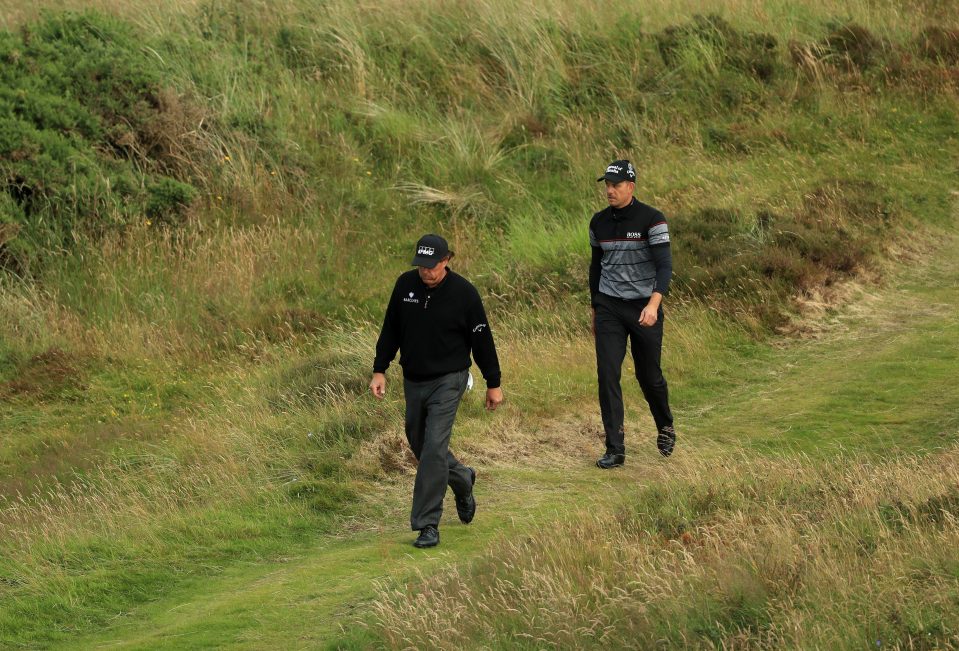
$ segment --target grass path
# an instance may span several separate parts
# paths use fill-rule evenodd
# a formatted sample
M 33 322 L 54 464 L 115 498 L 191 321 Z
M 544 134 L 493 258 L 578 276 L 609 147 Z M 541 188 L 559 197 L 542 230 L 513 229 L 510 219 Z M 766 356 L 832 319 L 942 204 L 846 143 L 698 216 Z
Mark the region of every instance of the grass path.
M 701 431 L 721 443 L 745 442 L 776 452 L 796 450 L 828 452 L 841 445 L 851 451 L 885 454 L 931 448 L 953 442 L 959 423 L 959 384 L 956 380 L 959 357 L 959 265 L 955 237 L 950 237 L 936 252 L 932 260 L 918 267 L 913 262 L 880 292 L 866 293 L 840 313 L 820 339 L 788 344 L 785 349 L 769 351 L 758 366 L 742 370 L 748 380 L 732 390 L 697 423 Z
M 309 553 L 285 559 L 283 563 L 253 564 L 232 568 L 215 579 L 186 586 L 170 597 L 122 617 L 113 628 L 79 643 L 87 648 L 213 648 L 224 646 L 239 648 L 315 648 L 321 642 L 354 635 L 340 626 L 372 595 L 373 582 L 464 560 L 485 550 L 504 529 L 520 530 L 555 517 L 562 511 L 560 504 L 572 501 L 580 506 L 595 498 L 596 478 L 589 473 L 561 470 L 493 469 L 482 474 L 483 483 L 476 488 L 482 515 L 468 527 L 456 522 L 453 504 L 448 499 L 440 548 L 425 552 L 411 548 L 412 533 L 403 524 L 406 520 L 406 486 L 386 486 L 378 497 L 392 502 L 392 506 L 379 522 L 361 520 L 344 525 L 342 533 L 325 539 Z M 602 478 L 609 488 L 598 494 L 612 495 L 617 476 Z M 492 513 L 510 514 L 504 521 L 491 517 Z M 63 648 L 76 648 L 76 640 Z
M 168 597 L 118 617 L 114 625 L 94 636 L 71 642 L 68 648 L 309 648 L 363 646 L 374 638 L 359 624 L 378 582 L 405 578 L 449 564 L 464 563 L 495 546 L 501 535 L 517 535 L 572 512 L 614 503 L 624 482 L 643 483 L 674 461 L 658 459 L 651 441 L 634 441 L 626 468 L 603 474 L 591 466 L 600 445 L 591 439 L 574 446 L 568 462 L 543 468 L 498 466 L 481 468 L 477 491 L 480 508 L 476 521 L 468 527 L 456 523 L 452 502 L 448 500 L 440 548 L 424 551 L 411 548 L 412 533 L 406 528 L 409 482 L 404 478 L 373 496 L 375 516 L 345 523 L 340 533 L 319 539 L 315 548 L 282 561 L 233 566 L 215 578 L 186 585 Z M 756 352 L 723 378 L 728 386 L 712 404 L 682 414 L 678 455 L 694 463 L 706 461 L 717 450 L 734 444 L 756 452 L 826 454 L 840 446 L 851 452 L 883 455 L 933 449 L 959 438 L 959 384 L 955 380 L 959 359 L 959 254 L 955 236 L 948 236 L 931 262 L 905 268 L 885 288 L 859 297 L 832 320 L 822 336 Z M 553 436 L 582 436 L 582 423 L 565 423 L 553 428 Z

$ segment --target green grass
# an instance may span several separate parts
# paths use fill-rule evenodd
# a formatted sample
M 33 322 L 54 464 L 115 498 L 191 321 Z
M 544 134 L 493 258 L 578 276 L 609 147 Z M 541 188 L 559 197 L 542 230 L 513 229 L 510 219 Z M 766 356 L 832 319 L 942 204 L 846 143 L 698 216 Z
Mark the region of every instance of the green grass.
M 930 24 L 950 25 L 954 1 L 905 10 L 893 3 L 667 3 L 626 12 L 611 26 L 609 8 L 562 0 L 549 9 L 495 1 L 437 7 L 415 3 L 370 13 L 350 3 L 174 2 L 144 8 L 116 0 L 64 4 L 88 10 L 122 62 L 147 63 L 151 88 L 165 98 L 143 132 L 186 147 L 137 158 L 63 128 L 55 132 L 104 169 L 71 177 L 70 155 L 53 166 L 69 178 L 44 196 L 71 197 L 88 180 L 99 202 L 74 201 L 69 214 L 24 202 L 22 175 L 6 156 L 0 181 L 0 502 L 0 645 L 31 647 L 117 641 L 132 646 L 312 646 L 332 638 L 357 649 L 383 644 L 383 592 L 413 571 L 404 526 L 410 466 L 402 438 L 399 375 L 391 371 L 388 400 L 378 404 L 364 391 L 383 304 L 419 233 L 442 232 L 457 251 L 453 266 L 478 284 L 489 310 L 504 369 L 507 408 L 491 417 L 475 391 L 461 407 L 454 447 L 483 469 L 486 511 L 514 517 L 445 529 L 439 572 L 501 546 L 500 532 L 562 530 L 597 480 L 589 465 L 600 444 L 586 294 L 587 218 L 604 203 L 595 176 L 612 157 L 628 156 L 640 165 L 639 197 L 664 210 L 673 225 L 677 281 L 667 303 L 666 370 L 684 441 L 701 443 L 706 469 L 717 446 L 741 446 L 749 462 L 806 454 L 812 472 L 838 450 L 879 460 L 947 445 L 954 438 L 958 397 L 949 380 L 956 355 L 952 263 L 927 268 L 917 250 L 954 229 L 958 131 L 953 62 L 928 59 L 919 35 Z M 715 642 L 736 625 L 758 637 L 768 622 L 767 601 L 747 570 L 716 578 L 701 610 L 688 613 L 690 636 Z M 6 54 L 43 70 L 50 60 L 28 34 L 80 19 L 0 0 Z M 178 218 L 149 219 L 146 186 L 113 186 L 117 169 L 126 176 L 166 174 L 198 189 L 188 207 L 171 194 Z M 739 505 L 706 506 L 698 465 L 674 485 L 682 518 L 702 527 Z M 640 391 L 626 380 L 631 456 L 653 450 Z M 643 461 L 632 475 L 611 475 L 595 510 L 615 509 L 624 483 L 645 482 L 671 466 Z M 889 40 L 852 66 L 835 47 L 849 21 L 865 27 L 860 45 Z M 28 230 L 85 215 L 55 248 Z M 936 624 L 920 598 L 900 618 L 921 631 Z M 830 308 L 851 299 L 866 311 L 838 318 Z M 82 100 L 126 104 L 123 88 Z M 781 332 L 818 336 L 783 344 Z M 867 300 L 888 278 L 879 308 Z M 523 623 L 500 613 L 506 631 Z M 757 49 L 770 32 L 775 52 Z
M 885 359 L 909 352 L 915 332 L 938 333 L 946 343 L 956 315 L 936 308 L 953 301 L 955 260 L 923 275 L 931 281 L 901 290 L 897 283 L 832 325 L 823 338 L 775 349 L 744 339 L 729 338 L 736 354 L 712 356 L 710 367 L 680 375 L 673 383 L 682 426 L 678 466 L 646 460 L 653 451 L 648 427 L 631 429 L 628 477 L 647 493 L 623 492 L 622 474 L 596 475 L 589 463 L 600 442 L 567 424 L 543 422 L 544 414 L 534 410 L 528 420 L 539 423 L 538 446 L 559 448 L 559 457 L 539 457 L 556 471 L 526 472 L 508 458 L 506 468 L 483 472 L 485 486 L 478 494 L 487 516 L 468 529 L 454 524 L 445 527 L 440 556 L 409 556 L 410 533 L 404 529 L 406 478 L 377 489 L 373 483 L 360 489 L 366 496 L 359 521 L 343 520 L 331 531 L 307 511 L 267 504 L 264 510 L 230 517 L 221 504 L 205 506 L 206 517 L 173 528 L 152 544 L 111 542 L 66 548 L 81 572 L 67 584 L 98 606 L 87 616 L 96 618 L 125 602 L 124 615 L 104 633 L 81 639 L 83 645 L 112 642 L 131 648 L 174 647 L 186 640 L 195 647 L 226 645 L 241 647 L 328 642 L 361 648 L 380 645 L 382 629 L 355 622 L 350 612 L 366 613 L 375 596 L 373 579 L 419 581 L 409 574 L 418 568 L 444 577 L 463 561 L 486 554 L 508 530 L 537 532 L 542 521 L 553 541 L 566 539 L 592 516 L 562 515 L 591 499 L 595 515 L 619 507 L 640 509 L 643 524 L 670 538 L 697 531 L 720 515 L 747 509 L 770 514 L 763 500 L 757 505 L 747 472 L 762 476 L 771 431 L 787 431 L 773 452 L 788 465 L 798 451 L 806 451 L 807 473 L 825 473 L 841 442 L 853 468 L 865 462 L 863 452 L 894 459 L 903 453 L 949 445 L 956 437 L 956 424 L 941 419 L 955 413 L 955 396 L 937 369 L 942 357 L 935 349 L 915 358 L 913 374 L 877 374 L 869 383 L 872 394 L 889 396 L 888 407 L 902 412 L 901 422 L 883 432 L 869 426 L 873 406 L 847 391 L 850 367 L 868 378 L 871 369 L 884 369 Z M 697 602 L 701 607 L 726 613 L 727 628 L 744 624 L 770 607 L 747 573 L 736 579 L 735 573 L 714 578 L 717 602 Z M 504 443 L 488 436 L 501 427 L 467 401 L 456 444 L 482 459 Z M 787 503 L 818 494 L 813 474 L 808 489 L 786 480 L 757 493 L 772 504 Z M 719 639 L 730 630 L 716 628 L 708 611 L 692 611 L 683 622 L 704 639 Z M 917 309 L 909 324 L 890 326 L 887 311 L 892 296 Z M 819 446 L 812 433 L 831 427 L 836 418 L 851 435 Z M 839 411 L 810 410 L 801 418 L 783 413 L 783 404 L 796 411 L 806 408 L 799 396 L 813 404 L 826 402 Z M 630 422 L 644 423 L 638 391 L 629 383 Z M 729 481 L 746 483 L 730 488 L 719 475 L 698 486 L 716 465 L 727 469 Z M 490 559 L 480 566 L 470 583 L 481 589 Z M 108 583 L 88 586 L 87 563 Z M 159 569 L 181 566 L 188 576 L 173 580 Z M 526 625 L 496 618 L 491 625 L 527 631 Z M 937 414 L 940 440 L 926 427 L 929 412 Z M 765 393 L 777 396 L 778 410 L 755 396 Z M 891 327 L 899 334 L 882 347 L 869 344 L 888 339 Z M 913 403 L 928 398 L 925 412 L 913 411 Z M 69 631 L 62 640 L 69 646 L 79 642 Z M 740 427 L 735 438 L 726 436 L 730 424 Z M 177 556 L 189 540 L 190 558 Z M 507 411 L 498 416 L 511 420 L 524 417 Z M 169 526 L 153 523 L 149 530 L 161 532 Z M 729 449 L 740 449 L 739 457 L 725 458 Z M 871 524 L 861 535 L 878 535 Z M 232 535 L 243 541 L 216 543 Z M 754 608 L 740 599 L 759 599 Z M 295 430 L 295 420 L 287 416 L 284 422 Z M 144 565 L 144 552 L 155 561 Z M 105 565 L 106 549 L 114 562 Z M 801 421 L 806 429 L 788 428 Z M 608 491 L 596 486 L 609 480 Z
M 628 464 L 620 471 L 598 474 L 583 457 L 567 474 L 592 478 L 594 503 L 580 509 L 576 499 L 548 525 L 525 527 L 525 536 L 503 535 L 475 560 L 427 576 L 399 577 L 381 586 L 365 620 L 380 637 L 369 645 L 393 648 L 429 644 L 438 648 L 615 648 L 667 644 L 708 648 L 736 644 L 751 648 L 857 648 L 868 645 L 949 647 L 955 640 L 957 573 L 952 551 L 957 541 L 955 485 L 959 397 L 951 382 L 956 356 L 957 259 L 951 233 L 920 268 L 922 283 L 903 270 L 884 291 L 863 295 L 814 339 L 772 348 L 758 346 L 721 376 L 708 404 L 683 403 L 679 447 L 669 462 L 653 462 L 652 437 L 627 436 Z M 605 481 L 617 482 L 612 497 L 603 492 Z M 441 640 L 430 636 L 435 629 L 448 632 Z
M 880 304 L 871 306 L 868 320 L 851 315 L 830 326 L 837 330 L 823 341 L 793 343 L 784 349 L 769 349 L 735 369 L 727 381 L 746 383 L 742 390 L 733 390 L 731 399 L 748 403 L 748 410 L 727 416 L 718 408 L 708 424 L 716 440 L 739 445 L 744 439 L 769 451 L 780 453 L 832 454 L 839 448 L 885 455 L 951 443 L 959 407 L 959 395 L 952 379 L 959 350 L 955 344 L 958 324 L 952 307 L 956 299 L 952 279 L 956 270 L 954 256 L 939 248 L 932 261 L 918 262 L 918 272 L 908 274 L 880 299 L 864 295 Z M 828 392 L 809 389 L 820 385 L 832 388 Z
M 0 629 L 5 644 L 47 645 L 71 640 L 92 627 L 102 627 L 138 606 L 156 601 L 158 595 L 185 589 L 203 590 L 233 567 L 280 562 L 312 537 L 330 529 L 330 522 L 291 506 L 263 501 L 233 508 L 183 510 L 173 519 L 130 527 L 122 535 L 90 535 L 66 545 L 53 541 L 33 547 L 31 564 L 5 559 L 2 568 L 6 592 L 20 588 L 6 597 Z M 30 588 L 42 584 L 43 589 Z
M 186 644 L 193 648 L 208 648 L 226 645 L 238 648 L 259 648 L 270 645 L 322 645 L 343 637 L 362 648 L 376 640 L 362 627 L 351 624 L 348 613 L 374 596 L 371 579 L 384 580 L 396 573 L 404 575 L 412 571 L 434 572 L 481 552 L 490 539 L 502 530 L 502 523 L 492 520 L 467 528 L 457 524 L 444 528 L 442 549 L 439 554 L 411 556 L 407 545 L 410 534 L 401 527 L 402 517 L 395 506 L 390 506 L 391 521 L 382 524 L 363 521 L 308 545 L 291 545 L 280 560 L 263 559 L 257 563 L 240 562 L 201 585 L 189 582 L 156 603 L 149 603 L 119 621 L 110 629 L 79 640 L 80 645 L 116 644 L 123 648 L 176 648 Z M 572 490 L 587 497 L 589 484 L 580 480 L 572 485 L 554 471 L 511 476 L 507 493 L 482 497 L 488 504 L 506 508 L 531 521 L 545 520 L 555 514 L 552 501 Z M 527 491 L 529 484 L 542 486 L 543 493 L 531 499 Z M 490 474 L 489 481 L 496 481 L 500 473 Z M 385 494 L 396 493 L 391 487 Z
M 948 610 L 949 557 L 930 548 L 938 536 L 955 536 L 949 518 L 948 469 L 954 464 L 955 423 L 940 422 L 943 438 L 924 428 L 928 413 L 955 414 L 955 397 L 936 369 L 941 359 L 935 352 L 914 358 L 914 372 L 907 375 L 882 374 L 869 381 L 872 393 L 890 396 L 888 406 L 903 412 L 895 431 L 884 436 L 868 425 L 873 406 L 841 390 L 853 385 L 846 376 L 850 367 L 867 376 L 886 356 L 908 352 L 915 332 L 938 333 L 945 338 L 956 323 L 955 313 L 934 308 L 954 299 L 954 255 L 925 275 L 931 282 L 900 289 L 897 282 L 872 298 L 860 298 L 820 339 L 774 348 L 749 343 L 749 373 L 737 354 L 727 367 L 722 387 L 682 400 L 681 446 L 669 462 L 655 460 L 651 436 L 630 430 L 630 463 L 620 472 L 600 474 L 589 466 L 600 442 L 571 423 L 545 423 L 539 435 L 562 455 L 539 457 L 551 470 L 528 470 L 511 463 L 481 471 L 481 517 L 469 528 L 447 523 L 438 552 L 411 554 L 411 533 L 404 529 L 407 480 L 371 489 L 368 502 L 378 505 L 331 536 L 291 548 L 289 559 L 238 564 L 198 586 L 187 581 L 158 602 L 139 607 L 104 632 L 80 639 L 81 645 L 118 644 L 122 649 L 225 645 L 248 649 L 267 645 L 328 645 L 329 648 L 400 647 L 402 640 L 416 642 L 429 612 L 456 634 L 442 643 L 455 646 L 489 644 L 495 649 L 523 644 L 517 633 L 530 636 L 530 649 L 537 639 L 591 647 L 605 629 L 604 647 L 648 637 L 718 643 L 738 634 L 761 635 L 763 631 L 791 648 L 817 640 L 847 648 L 873 636 L 893 645 L 928 633 L 938 641 L 950 630 L 946 614 L 935 615 L 932 604 Z M 809 430 L 789 431 L 772 456 L 764 453 L 785 404 L 794 409 L 797 396 L 828 403 L 839 411 L 810 410 L 803 419 Z M 933 306 L 901 326 L 890 326 L 887 307 L 892 296 L 903 304 Z M 567 618 L 550 627 L 551 617 L 508 614 L 502 608 L 537 609 L 550 603 L 579 604 L 572 612 L 557 604 L 557 612 Z M 656 581 L 619 581 L 632 572 L 615 563 L 636 554 L 637 563 L 651 563 Z M 820 446 L 809 433 L 839 420 L 855 435 Z M 895 586 L 886 553 L 928 583 Z M 467 417 L 467 438 L 457 441 L 475 454 L 497 444 L 481 434 L 478 442 Z M 764 401 L 743 396 L 773 389 L 781 396 L 779 410 L 764 411 Z M 442 599 L 467 600 L 473 608 L 487 598 L 481 622 Z M 910 410 L 917 399 L 940 395 L 946 404 L 927 405 L 922 414 Z M 807 537 L 815 541 L 816 555 L 800 555 L 795 546 Z M 869 345 L 893 328 L 901 334 L 883 348 Z M 723 431 L 726 423 L 741 423 L 740 436 L 730 441 Z M 890 619 L 885 604 L 896 604 L 906 619 Z M 614 588 L 632 590 L 631 602 L 620 602 Z M 693 558 L 683 564 L 675 551 L 686 545 Z M 857 607 L 870 614 L 852 626 Z M 638 406 L 639 395 L 632 386 L 626 398 Z M 903 430 L 915 434 L 893 440 L 890 435 Z M 815 369 L 817 380 L 811 383 L 804 368 Z M 444 617 L 466 616 L 454 627 Z M 909 549 L 926 549 L 919 558 L 909 555 Z M 596 587 L 597 579 L 612 582 L 604 590 Z

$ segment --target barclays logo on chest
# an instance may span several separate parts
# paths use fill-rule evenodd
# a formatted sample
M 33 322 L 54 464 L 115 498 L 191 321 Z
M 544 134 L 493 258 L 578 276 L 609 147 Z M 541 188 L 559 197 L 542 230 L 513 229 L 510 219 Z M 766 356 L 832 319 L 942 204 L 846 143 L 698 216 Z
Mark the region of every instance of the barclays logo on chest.
M 409 292 L 408 297 L 403 297 L 403 302 L 410 303 L 418 304 L 420 302 L 419 299 L 414 297 L 414 292 L 410 291 L 412 292 Z

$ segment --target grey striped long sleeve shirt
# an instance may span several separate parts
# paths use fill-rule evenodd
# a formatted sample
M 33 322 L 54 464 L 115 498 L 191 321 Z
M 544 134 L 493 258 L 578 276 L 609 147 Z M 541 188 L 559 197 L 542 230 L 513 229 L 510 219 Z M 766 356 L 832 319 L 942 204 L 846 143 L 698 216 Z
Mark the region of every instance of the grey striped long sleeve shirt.
M 672 274 L 672 265 L 668 225 L 664 215 L 659 211 L 633 198 L 630 204 L 620 209 L 609 207 L 595 214 L 590 222 L 589 235 L 593 253 L 590 269 L 590 291 L 593 298 L 599 293 L 624 300 L 647 299 L 656 291 L 667 294 Z

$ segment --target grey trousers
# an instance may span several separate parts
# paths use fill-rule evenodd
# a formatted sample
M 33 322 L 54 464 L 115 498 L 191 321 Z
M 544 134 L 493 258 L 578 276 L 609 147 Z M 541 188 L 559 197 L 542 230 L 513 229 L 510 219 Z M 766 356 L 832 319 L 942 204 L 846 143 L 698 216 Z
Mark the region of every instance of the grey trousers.
M 417 532 L 428 525 L 439 526 L 447 484 L 457 496 L 467 496 L 472 488 L 470 470 L 459 462 L 449 450 L 449 442 L 458 405 L 466 388 L 468 371 L 464 370 L 445 375 L 430 381 L 416 382 L 404 378 L 404 392 L 406 404 L 405 429 L 408 442 L 418 462 L 413 494 L 410 527 Z

